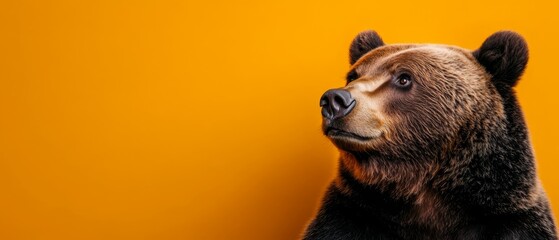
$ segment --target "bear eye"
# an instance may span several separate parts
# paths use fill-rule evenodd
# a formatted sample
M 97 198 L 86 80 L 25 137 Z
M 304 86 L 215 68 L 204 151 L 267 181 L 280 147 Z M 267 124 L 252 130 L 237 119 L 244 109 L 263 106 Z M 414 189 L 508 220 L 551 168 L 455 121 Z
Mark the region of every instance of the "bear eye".
M 411 85 L 412 79 L 411 75 L 407 73 L 403 73 L 399 75 L 398 75 L 396 79 L 395 78 L 395 83 L 398 87 L 405 88 L 409 87 Z
M 359 78 L 359 77 L 355 70 L 353 70 L 349 72 L 346 76 L 347 83 L 348 83 Z

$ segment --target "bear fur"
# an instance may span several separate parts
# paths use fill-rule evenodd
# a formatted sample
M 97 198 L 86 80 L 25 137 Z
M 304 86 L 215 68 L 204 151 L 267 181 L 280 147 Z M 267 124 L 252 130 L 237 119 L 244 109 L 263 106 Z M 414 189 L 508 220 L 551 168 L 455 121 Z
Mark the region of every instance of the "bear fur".
M 350 67 L 346 86 L 340 89 L 350 92 L 357 105 L 348 115 L 337 119 L 323 118 L 323 131 L 340 151 L 339 173 L 324 195 L 320 209 L 305 231 L 303 238 L 307 240 L 320 239 L 557 239 L 556 230 L 547 198 L 536 176 L 534 158 L 525 122 L 513 89 L 524 71 L 528 60 L 528 50 L 525 40 L 516 33 L 508 31 L 497 32 L 486 39 L 478 50 L 472 51 L 455 46 L 428 44 L 396 44 L 386 45 L 375 31 L 364 31 L 353 40 L 350 49 Z

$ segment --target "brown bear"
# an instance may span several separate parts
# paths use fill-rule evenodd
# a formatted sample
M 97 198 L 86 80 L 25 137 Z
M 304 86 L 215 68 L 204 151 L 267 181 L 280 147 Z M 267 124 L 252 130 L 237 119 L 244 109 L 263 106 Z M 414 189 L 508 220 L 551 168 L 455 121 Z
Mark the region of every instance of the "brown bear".
M 486 39 L 478 50 L 472 51 L 453 46 L 428 44 L 396 44 L 386 45 L 375 31 L 364 31 L 353 40 L 350 49 L 350 67 L 345 87 L 327 91 L 320 100 L 323 119 L 323 132 L 340 151 L 339 173 L 326 192 L 319 211 L 305 231 L 303 239 L 557 239 L 556 230 L 547 198 L 536 176 L 534 158 L 526 126 L 513 89 L 523 72 L 528 61 L 528 50 L 525 40 L 518 34 L 508 31 L 497 32 Z

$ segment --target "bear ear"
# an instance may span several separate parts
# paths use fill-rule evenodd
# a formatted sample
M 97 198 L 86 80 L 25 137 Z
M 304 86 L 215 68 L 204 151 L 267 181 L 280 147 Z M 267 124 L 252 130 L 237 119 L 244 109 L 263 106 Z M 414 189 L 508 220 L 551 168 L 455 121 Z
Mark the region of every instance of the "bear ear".
M 351 44 L 350 49 L 350 64 L 352 65 L 361 57 L 368 52 L 380 46 L 384 45 L 384 43 L 378 34 L 375 31 L 369 30 L 368 31 L 364 31 L 358 34 L 354 39 Z
M 526 43 L 522 36 L 514 32 L 508 31 L 501 31 L 493 34 L 485 40 L 480 48 L 472 53 L 479 62 L 493 77 L 493 82 L 503 82 L 507 84 L 511 87 L 515 85 L 525 69 L 528 59 L 528 48 Z

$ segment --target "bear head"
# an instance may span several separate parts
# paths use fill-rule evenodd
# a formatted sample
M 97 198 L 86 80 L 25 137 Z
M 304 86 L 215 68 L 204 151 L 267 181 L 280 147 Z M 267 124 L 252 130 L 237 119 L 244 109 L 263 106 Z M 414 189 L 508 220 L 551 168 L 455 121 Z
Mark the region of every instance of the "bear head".
M 344 87 L 327 91 L 320 100 L 323 118 L 323 132 L 341 152 L 341 168 L 362 183 L 375 184 L 387 188 L 394 187 L 396 194 L 404 195 L 419 191 L 427 183 L 443 185 L 464 184 L 465 180 L 460 178 L 463 171 L 475 171 L 470 168 L 479 160 L 491 156 L 504 157 L 511 148 L 516 148 L 523 152 L 526 158 L 532 158 L 521 113 L 517 105 L 513 89 L 525 69 L 528 58 L 527 46 L 521 35 L 508 31 L 497 32 L 486 39 L 478 50 L 473 51 L 454 46 L 431 44 L 385 44 L 375 31 L 366 31 L 359 34 L 353 41 L 350 48 L 350 69 L 347 75 L 347 82 Z M 478 171 L 494 171 L 486 169 Z

